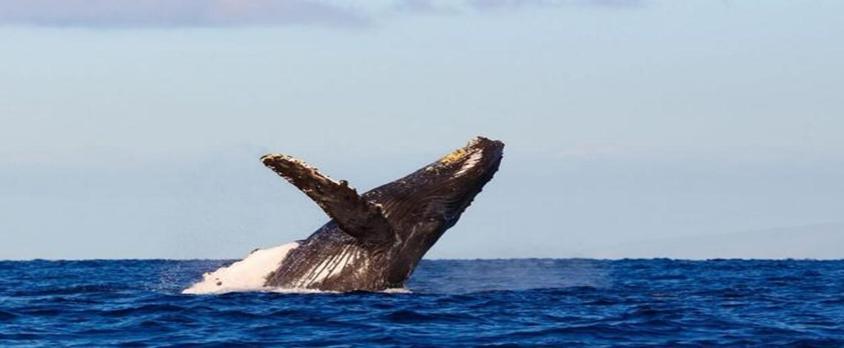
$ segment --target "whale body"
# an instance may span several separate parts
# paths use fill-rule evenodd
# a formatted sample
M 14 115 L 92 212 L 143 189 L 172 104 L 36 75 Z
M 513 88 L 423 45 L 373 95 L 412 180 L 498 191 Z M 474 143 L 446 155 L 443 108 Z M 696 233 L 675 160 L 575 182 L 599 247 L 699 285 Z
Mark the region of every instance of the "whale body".
M 186 289 L 184 293 L 209 293 L 263 289 L 307 289 L 325 291 L 378 291 L 403 287 L 423 256 L 448 228 L 453 226 L 483 187 L 497 171 L 502 158 L 504 143 L 478 136 L 464 146 L 404 177 L 359 195 L 346 181 L 333 180 L 301 160 L 282 154 L 268 154 L 261 158 L 262 163 L 302 191 L 322 208 L 331 219 L 306 239 L 268 249 L 256 250 L 244 259 L 204 275 L 203 280 Z

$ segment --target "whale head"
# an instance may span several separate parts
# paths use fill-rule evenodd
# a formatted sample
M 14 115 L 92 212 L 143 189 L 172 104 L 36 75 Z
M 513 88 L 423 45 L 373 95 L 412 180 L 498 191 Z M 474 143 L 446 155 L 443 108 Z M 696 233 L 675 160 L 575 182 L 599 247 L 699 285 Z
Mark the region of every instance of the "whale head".
M 477 136 L 465 146 L 452 151 L 436 161 L 405 177 L 372 190 L 365 195 L 379 204 L 396 234 L 396 238 L 391 246 L 395 256 L 406 261 L 393 263 L 398 265 L 393 278 L 398 279 L 406 278 L 424 254 L 442 235 L 446 230 L 454 225 L 486 183 L 490 181 L 497 170 L 502 159 L 504 144 L 499 141 Z
M 476 137 L 465 146 L 450 152 L 434 162 L 405 177 L 372 190 L 371 195 L 382 205 L 384 213 L 396 229 L 408 231 L 408 227 L 424 223 L 436 222 L 447 228 L 452 226 L 497 170 L 502 158 L 504 143 L 482 137 Z

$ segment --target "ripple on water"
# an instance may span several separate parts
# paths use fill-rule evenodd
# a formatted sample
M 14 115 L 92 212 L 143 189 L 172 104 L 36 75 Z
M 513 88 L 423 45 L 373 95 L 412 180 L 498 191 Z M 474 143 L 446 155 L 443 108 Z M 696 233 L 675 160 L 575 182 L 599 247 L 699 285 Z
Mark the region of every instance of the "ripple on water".
M 408 286 L 409 292 L 387 293 L 260 292 L 197 296 L 180 294 L 181 290 L 226 261 L 144 261 L 0 262 L 0 345 L 148 346 L 161 344 L 226 346 L 379 345 L 419 344 L 432 346 L 545 345 L 769 346 L 773 345 L 844 346 L 844 280 L 844 261 L 754 261 L 720 260 L 709 261 L 639 260 L 606 261 L 580 260 L 523 260 L 423 261 Z

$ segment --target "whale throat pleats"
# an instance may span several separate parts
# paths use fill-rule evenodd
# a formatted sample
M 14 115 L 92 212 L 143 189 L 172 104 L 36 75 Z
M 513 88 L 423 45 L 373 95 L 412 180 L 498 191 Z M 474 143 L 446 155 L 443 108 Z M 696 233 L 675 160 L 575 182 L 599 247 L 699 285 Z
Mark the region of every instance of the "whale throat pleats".
M 336 181 L 322 174 L 315 168 L 302 161 L 287 155 L 279 154 L 269 154 L 261 158 L 262 163 L 302 191 L 322 208 L 344 232 L 364 243 L 385 243 L 391 241 L 394 237 L 393 229 L 384 215 L 381 207 L 363 198 L 345 181 Z

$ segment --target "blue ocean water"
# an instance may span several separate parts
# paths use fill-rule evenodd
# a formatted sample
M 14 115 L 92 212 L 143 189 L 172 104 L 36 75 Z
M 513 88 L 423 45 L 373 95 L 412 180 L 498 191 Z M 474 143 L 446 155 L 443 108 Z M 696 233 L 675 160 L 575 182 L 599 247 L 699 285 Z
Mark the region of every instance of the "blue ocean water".
M 763 345 L 844 346 L 844 261 L 751 261 L 729 260 L 697 261 L 651 260 L 523 259 L 517 260 L 422 261 L 409 285 L 410 293 L 319 293 L 315 294 L 233 293 L 218 295 L 181 295 L 180 291 L 225 261 L 54 261 L 0 262 L 0 346 L 226 346 L 378 345 L 421 346 L 546 345 L 583 346 L 706 346 L 715 345 L 748 346 Z

